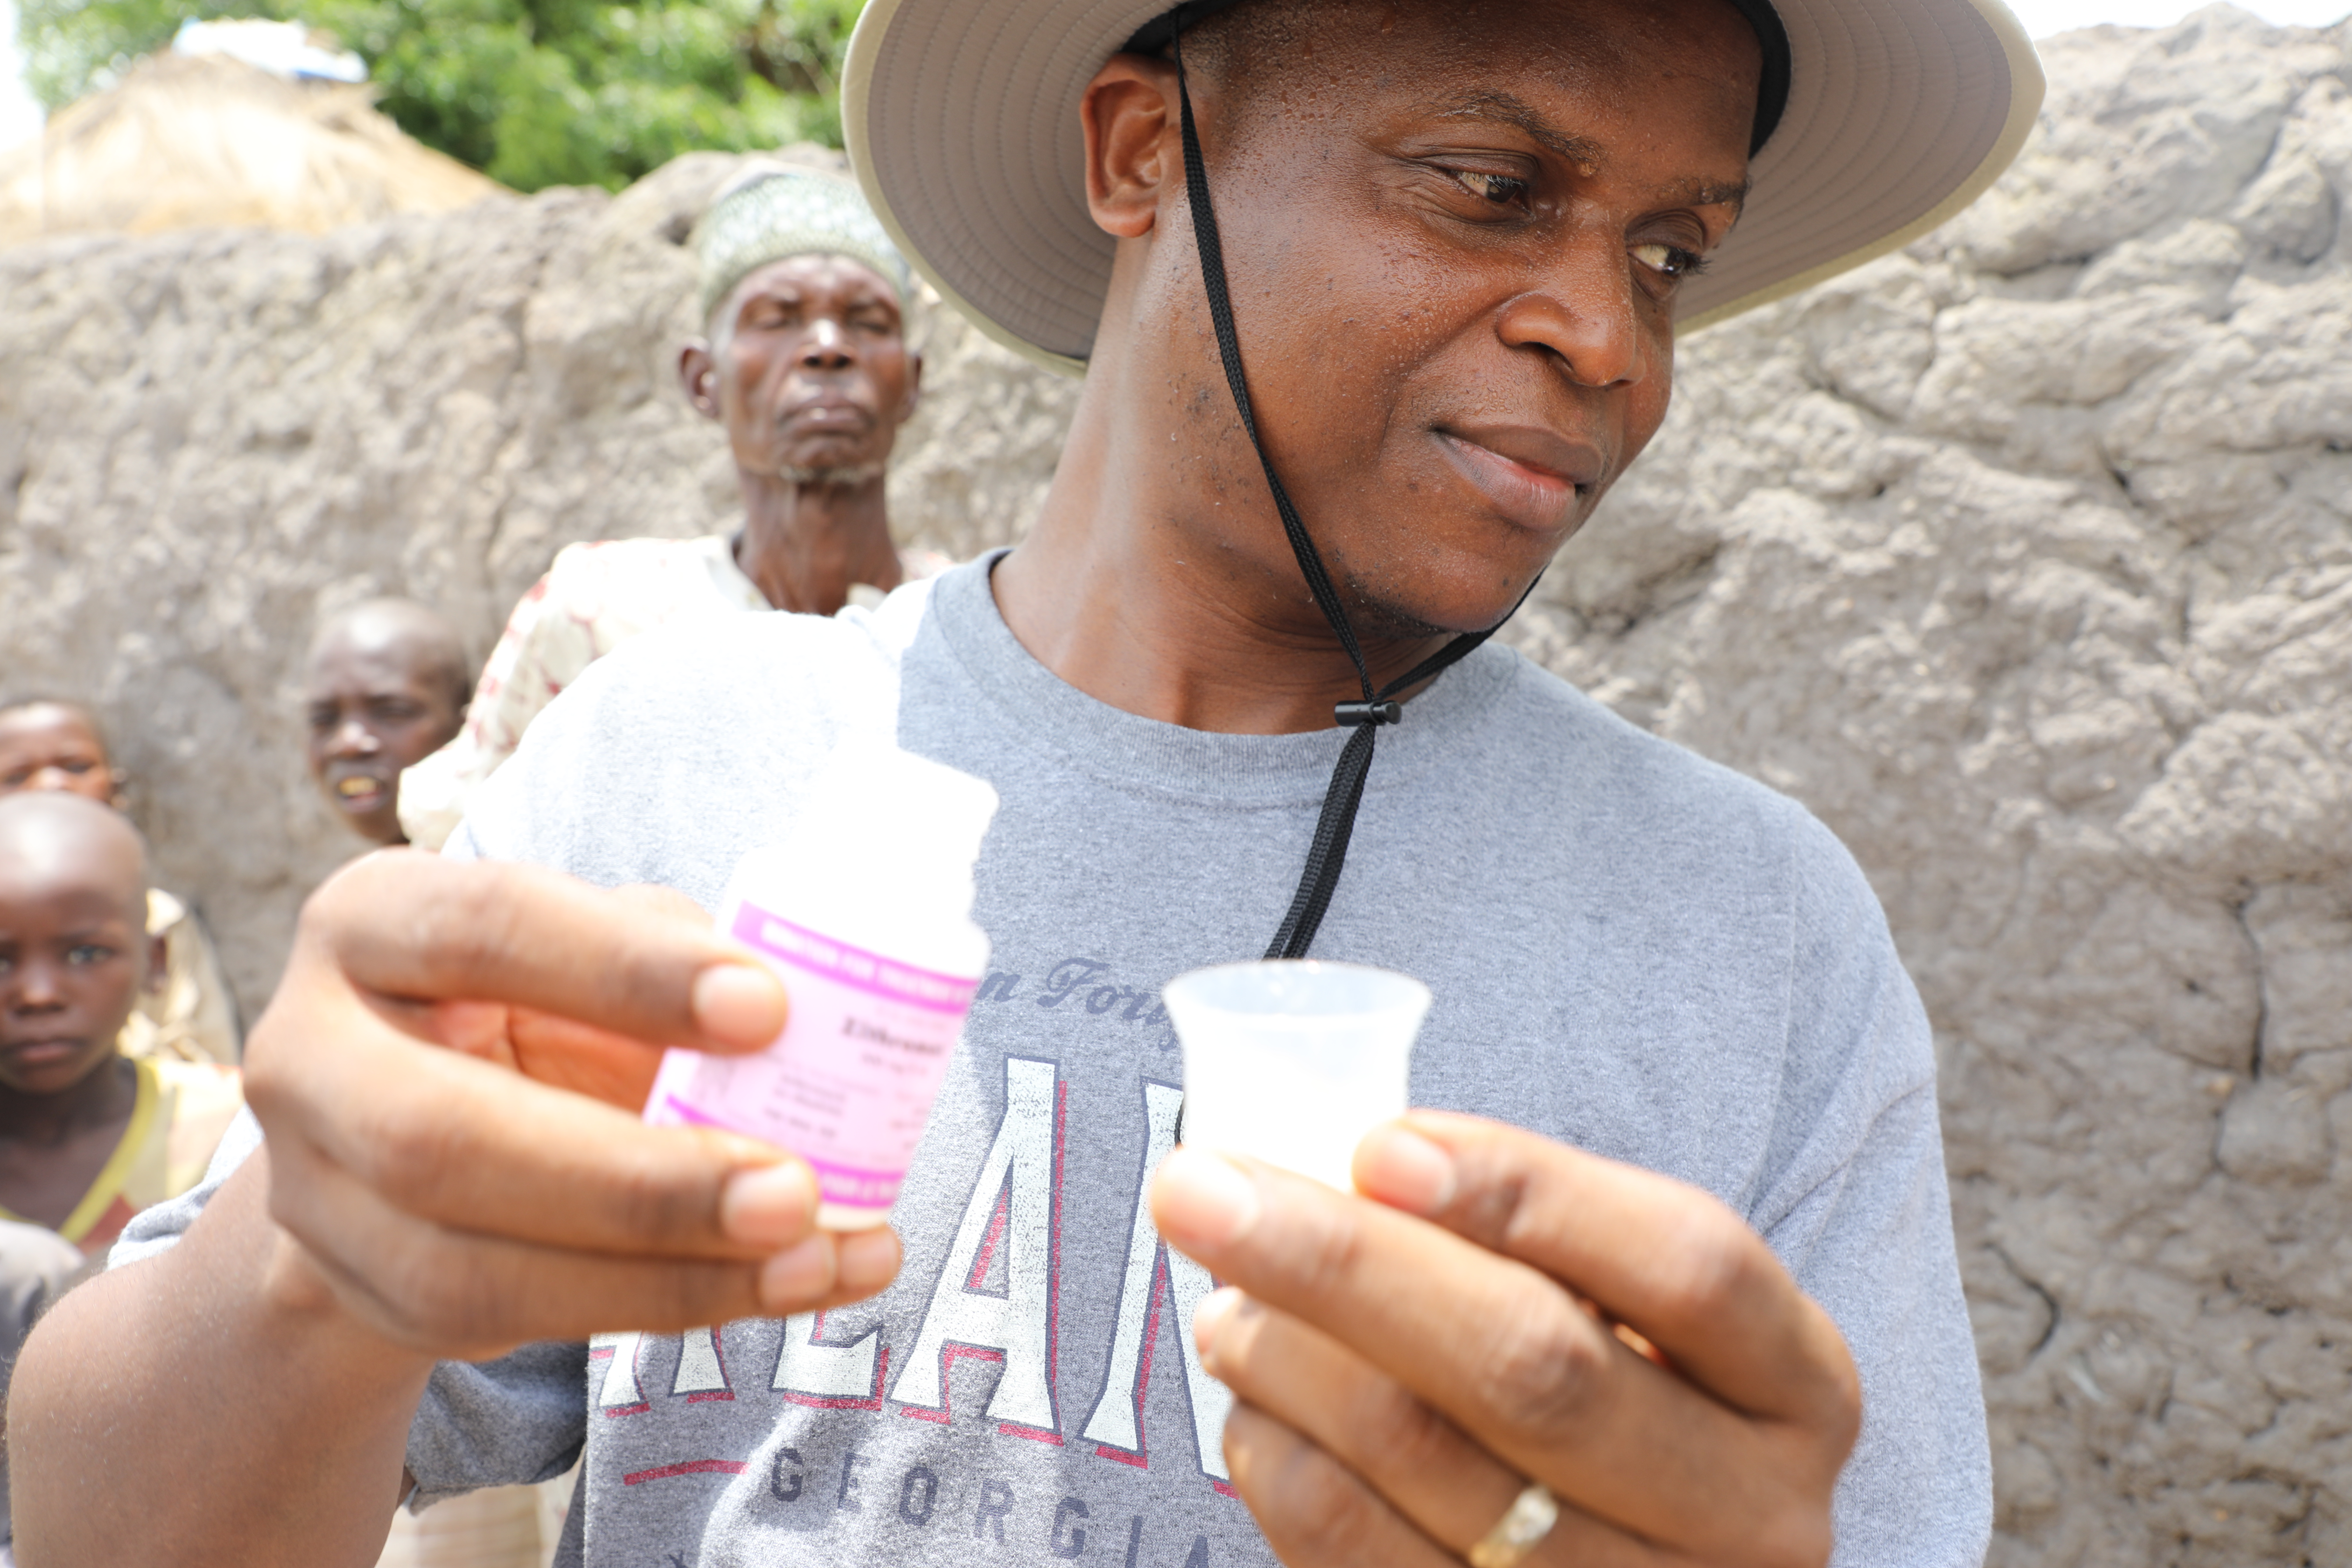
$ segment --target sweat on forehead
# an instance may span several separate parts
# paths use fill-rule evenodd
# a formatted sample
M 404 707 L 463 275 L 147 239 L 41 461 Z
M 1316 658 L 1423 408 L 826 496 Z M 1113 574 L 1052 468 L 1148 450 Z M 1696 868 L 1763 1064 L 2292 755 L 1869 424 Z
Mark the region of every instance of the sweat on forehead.
M 69 793 L 40 791 L 0 795 L 0 893 L 28 888 L 43 889 L 107 888 L 121 897 L 127 916 L 136 915 L 143 907 L 147 888 L 146 848 L 139 834 L 119 812 Z

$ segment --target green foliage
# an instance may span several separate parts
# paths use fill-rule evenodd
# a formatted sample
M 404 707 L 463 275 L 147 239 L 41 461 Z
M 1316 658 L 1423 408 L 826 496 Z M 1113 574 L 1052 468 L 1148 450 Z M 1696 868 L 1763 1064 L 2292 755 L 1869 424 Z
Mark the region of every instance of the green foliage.
M 167 45 L 183 19 L 250 16 L 298 21 L 331 33 L 368 61 L 383 109 L 410 134 L 524 192 L 562 184 L 620 186 L 682 152 L 701 149 L 737 151 L 810 139 L 839 146 L 838 72 L 859 0 L 21 0 L 20 33 L 32 91 L 52 110 L 113 79 L 141 55 Z

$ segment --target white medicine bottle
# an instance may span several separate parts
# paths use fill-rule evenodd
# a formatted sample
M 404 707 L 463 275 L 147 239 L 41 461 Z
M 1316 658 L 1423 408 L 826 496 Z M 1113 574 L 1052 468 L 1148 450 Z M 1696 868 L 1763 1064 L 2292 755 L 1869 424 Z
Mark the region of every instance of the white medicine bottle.
M 752 949 L 781 975 L 790 998 L 789 1021 L 776 1041 L 752 1056 L 719 1057 L 680 1048 L 667 1052 L 644 1114 L 650 1124 L 718 1126 L 788 1148 L 811 1164 L 821 1190 L 820 1226 L 847 1230 L 883 1223 L 897 1195 L 987 963 L 990 942 L 971 918 L 974 866 L 999 799 L 987 783 L 877 741 L 853 740 L 839 746 L 814 780 L 793 827 L 779 844 L 751 852 L 733 873 L 719 915 L 719 930 Z

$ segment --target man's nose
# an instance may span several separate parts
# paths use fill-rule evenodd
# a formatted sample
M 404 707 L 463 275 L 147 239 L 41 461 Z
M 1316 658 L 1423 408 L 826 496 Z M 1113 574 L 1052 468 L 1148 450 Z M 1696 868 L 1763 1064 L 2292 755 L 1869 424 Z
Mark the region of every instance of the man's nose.
M 337 724 L 331 735 L 330 750 L 332 754 L 345 756 L 362 756 L 373 754 L 380 749 L 380 741 L 358 718 L 345 718 Z
M 819 316 L 812 324 L 802 344 L 799 362 L 804 368 L 834 370 L 845 368 L 854 361 L 855 355 L 848 337 L 838 322 L 829 317 Z
M 1576 384 L 1596 389 L 1642 381 L 1651 371 L 1652 349 L 1630 262 L 1620 242 L 1578 242 L 1543 285 L 1507 302 L 1497 324 L 1498 335 L 1511 347 L 1540 347 L 1556 355 Z
M 26 781 L 26 788 L 42 791 L 68 791 L 73 789 L 74 778 L 63 766 L 57 764 L 46 764 L 35 770 Z

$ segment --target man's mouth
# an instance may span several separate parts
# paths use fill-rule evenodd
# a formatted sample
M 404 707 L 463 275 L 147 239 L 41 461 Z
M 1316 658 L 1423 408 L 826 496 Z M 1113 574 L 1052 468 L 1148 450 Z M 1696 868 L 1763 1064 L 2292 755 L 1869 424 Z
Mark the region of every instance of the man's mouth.
M 786 431 L 819 431 L 842 434 L 859 434 L 871 426 L 873 420 L 868 411 L 853 403 L 828 400 L 800 405 L 786 411 L 779 423 Z
M 347 774 L 333 780 L 332 791 L 340 803 L 350 807 L 370 806 L 381 801 L 389 792 L 388 782 L 378 777 L 363 774 Z
M 1524 528 L 1545 532 L 1563 531 L 1576 522 L 1579 505 L 1606 472 L 1605 459 L 1592 447 L 1567 440 L 1548 430 L 1526 426 L 1492 426 L 1465 429 L 1437 428 L 1438 445 L 1452 465 L 1509 521 Z

